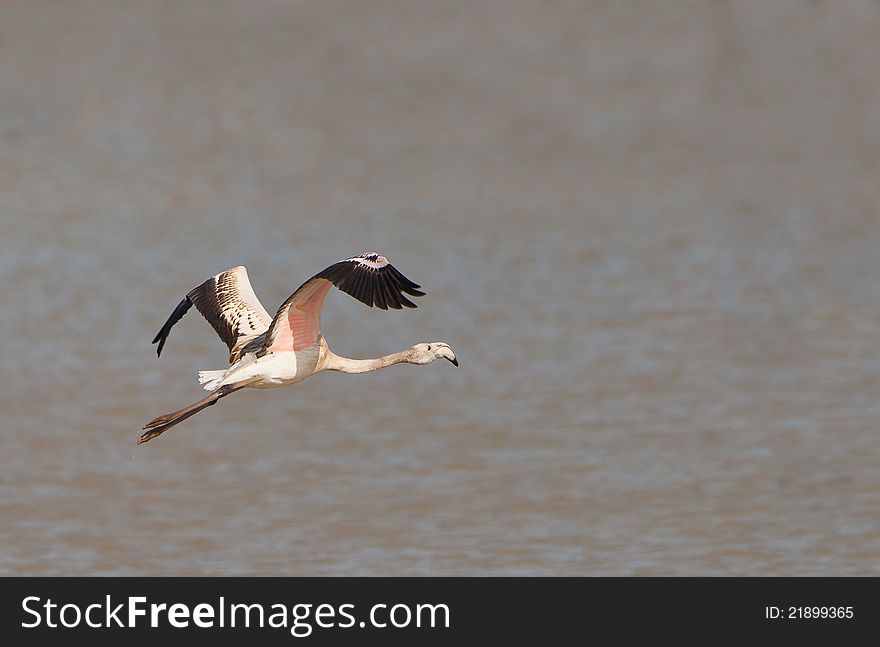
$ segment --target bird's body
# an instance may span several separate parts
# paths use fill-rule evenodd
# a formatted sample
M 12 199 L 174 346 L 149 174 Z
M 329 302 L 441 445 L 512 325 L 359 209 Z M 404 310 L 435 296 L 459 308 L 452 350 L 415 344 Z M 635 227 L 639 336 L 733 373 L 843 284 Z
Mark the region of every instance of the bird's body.
M 230 366 L 226 369 L 199 371 L 199 381 L 211 395 L 183 409 L 158 417 L 146 425 L 138 443 L 147 441 L 233 392 L 245 388 L 275 388 L 294 384 L 326 369 L 349 373 L 363 373 L 399 363 L 426 364 L 442 357 L 458 365 L 454 352 L 445 342 L 423 343 L 377 359 L 360 360 L 341 357 L 331 352 L 321 332 L 320 317 L 324 299 L 331 286 L 335 286 L 371 307 L 387 308 L 417 307 L 406 296 L 423 296 L 418 285 L 406 278 L 383 257 L 374 252 L 368 252 L 333 264 L 307 281 L 282 304 L 274 317 L 270 317 L 257 298 L 250 284 L 246 269 L 241 266 L 221 272 L 190 291 L 173 312 L 154 339 L 160 355 L 172 327 L 194 304 L 228 346 Z
M 258 358 L 250 352 L 231 365 L 228 369 L 215 371 L 199 371 L 199 381 L 207 391 L 211 391 L 223 385 L 246 380 L 254 380 L 249 384 L 249 388 L 273 388 L 290 385 L 300 381 L 313 374 L 317 368 L 318 346 L 300 351 L 281 353 L 272 353 Z

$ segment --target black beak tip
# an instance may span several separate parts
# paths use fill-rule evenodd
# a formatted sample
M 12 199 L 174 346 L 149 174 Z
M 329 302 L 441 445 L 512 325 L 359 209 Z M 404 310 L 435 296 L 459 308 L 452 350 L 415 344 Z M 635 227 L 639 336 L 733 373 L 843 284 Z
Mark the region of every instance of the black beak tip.
M 458 367 L 459 365 L 457 358 L 453 359 L 446 358 L 455 366 Z

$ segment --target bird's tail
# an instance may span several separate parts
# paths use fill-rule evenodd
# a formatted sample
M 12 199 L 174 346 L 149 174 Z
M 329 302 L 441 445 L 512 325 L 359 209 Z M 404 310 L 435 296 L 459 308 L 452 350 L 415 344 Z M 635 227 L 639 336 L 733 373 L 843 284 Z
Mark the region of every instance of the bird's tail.
M 247 353 L 231 366 L 226 369 L 216 370 L 207 370 L 199 371 L 198 378 L 199 382 L 205 390 L 213 391 L 219 388 L 227 379 L 232 380 L 233 374 L 254 363 L 257 359 L 254 353 Z
M 205 390 L 212 391 L 219 387 L 227 373 L 227 370 L 206 370 L 198 372 L 198 377 L 199 382 Z

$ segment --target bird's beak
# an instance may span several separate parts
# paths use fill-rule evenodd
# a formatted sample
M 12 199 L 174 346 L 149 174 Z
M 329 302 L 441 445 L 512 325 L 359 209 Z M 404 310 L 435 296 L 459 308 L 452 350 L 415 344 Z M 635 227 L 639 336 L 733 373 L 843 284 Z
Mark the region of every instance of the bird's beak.
M 459 364 L 455 354 L 453 350 L 446 344 L 439 344 L 438 347 L 438 355 L 450 361 L 456 368 Z

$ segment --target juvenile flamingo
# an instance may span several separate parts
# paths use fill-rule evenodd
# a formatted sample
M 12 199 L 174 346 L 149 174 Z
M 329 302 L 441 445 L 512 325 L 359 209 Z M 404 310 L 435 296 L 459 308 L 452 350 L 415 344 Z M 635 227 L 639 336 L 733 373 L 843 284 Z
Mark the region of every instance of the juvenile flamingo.
M 320 316 L 325 297 L 332 284 L 370 307 L 388 308 L 417 307 L 404 294 L 416 297 L 424 296 L 417 285 L 404 276 L 384 257 L 375 252 L 369 252 L 332 264 L 299 287 L 279 308 L 274 318 L 270 317 L 251 287 L 245 267 L 238 266 L 217 274 L 189 292 L 172 313 L 153 340 L 160 355 L 171 329 L 194 304 L 230 350 L 228 370 L 199 371 L 199 381 L 210 394 L 205 398 L 179 410 L 158 417 L 146 424 L 137 444 L 144 443 L 230 394 L 244 388 L 274 388 L 297 383 L 321 371 L 332 370 L 347 373 L 364 373 L 400 363 L 424 365 L 443 357 L 458 367 L 458 361 L 451 347 L 445 342 L 420 343 L 399 352 L 373 359 L 352 359 L 339 356 L 330 351 L 321 332 Z

